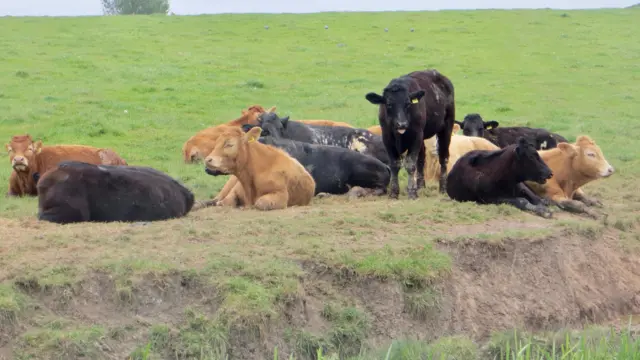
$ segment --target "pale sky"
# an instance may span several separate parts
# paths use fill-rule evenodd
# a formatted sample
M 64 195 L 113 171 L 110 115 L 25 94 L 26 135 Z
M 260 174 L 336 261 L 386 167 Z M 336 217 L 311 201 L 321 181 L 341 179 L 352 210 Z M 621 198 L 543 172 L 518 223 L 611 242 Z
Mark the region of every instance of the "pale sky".
M 423 0 L 305 0 L 253 0 L 231 1 L 207 0 L 171 0 L 171 11 L 178 15 L 186 14 L 245 13 L 280 13 L 284 12 L 301 13 L 328 11 L 382 11 L 405 10 L 475 9 L 490 8 L 504 9 L 513 8 L 551 8 L 556 9 L 617 8 L 626 7 L 639 2 L 640 0 L 481 0 L 472 1 L 468 0 L 427 1 Z M 102 9 L 100 0 L 0 0 L 0 16 L 10 15 L 15 16 L 63 16 L 102 15 Z

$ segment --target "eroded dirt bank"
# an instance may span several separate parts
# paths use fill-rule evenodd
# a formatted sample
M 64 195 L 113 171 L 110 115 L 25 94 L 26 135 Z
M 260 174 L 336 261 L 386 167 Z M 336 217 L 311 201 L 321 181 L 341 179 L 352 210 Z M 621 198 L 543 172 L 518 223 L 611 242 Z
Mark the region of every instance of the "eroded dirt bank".
M 440 336 L 463 334 L 479 342 L 486 340 L 492 333 L 517 327 L 532 331 L 553 330 L 563 327 L 577 328 L 589 323 L 601 323 L 640 312 L 640 257 L 622 248 L 614 230 L 608 230 L 592 239 L 563 233 L 544 239 L 531 240 L 509 239 L 497 244 L 468 241 L 439 243 L 437 248 L 450 254 L 453 260 L 452 271 L 436 282 L 424 285 L 359 277 L 349 269 L 340 269 L 309 261 L 299 264 L 304 271 L 295 297 L 277 300 L 276 313 L 265 312 L 261 318 L 244 318 L 219 335 L 211 334 L 217 327 L 207 320 L 214 318 L 219 305 L 224 299 L 217 291 L 187 274 L 177 273 L 160 277 L 148 276 L 127 291 L 109 274 L 97 273 L 72 287 L 51 289 L 23 280 L 14 283 L 28 298 L 29 308 L 14 319 L 5 316 L 0 334 L 0 359 L 11 359 L 35 341 L 46 342 L 49 338 L 42 338 L 42 328 L 64 329 L 69 323 L 76 327 L 100 326 L 106 330 L 101 335 L 82 343 L 85 349 L 63 337 L 61 348 L 52 343 L 31 353 L 36 358 L 46 358 L 51 354 L 78 356 L 83 353 L 97 359 L 121 359 L 147 343 L 153 343 L 159 358 L 189 358 L 205 345 L 208 350 L 228 353 L 231 359 L 272 359 L 274 346 L 286 358 L 292 351 L 303 358 L 318 346 L 329 349 L 337 343 L 345 344 L 344 356 L 363 345 L 375 347 L 385 346 L 391 339 L 408 338 L 430 341 Z M 160 343 L 157 332 L 159 323 L 166 329 Z

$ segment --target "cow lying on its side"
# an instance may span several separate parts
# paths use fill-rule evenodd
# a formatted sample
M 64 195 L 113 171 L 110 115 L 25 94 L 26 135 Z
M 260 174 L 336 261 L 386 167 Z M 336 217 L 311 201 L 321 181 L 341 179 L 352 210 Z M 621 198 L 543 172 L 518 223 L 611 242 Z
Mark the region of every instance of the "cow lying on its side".
M 451 169 L 457 160 L 463 155 L 474 150 L 499 150 L 500 148 L 484 138 L 461 135 L 456 134 L 460 129 L 459 124 L 454 124 L 449 150 L 450 157 L 447 166 L 447 171 L 451 171 Z M 424 140 L 425 146 L 425 181 L 437 181 L 441 175 L 438 159 L 438 151 L 436 137 L 432 137 Z
M 523 182 L 532 181 L 542 184 L 554 174 L 542 160 L 531 143 L 523 138 L 519 138 L 517 145 L 510 145 L 502 149 L 492 151 L 480 150 L 473 150 L 460 157 L 450 171 L 447 181 L 447 193 L 450 198 L 459 201 L 473 201 L 480 204 L 496 204 L 505 203 L 510 204 L 522 210 L 529 210 L 542 217 L 551 217 L 551 212 L 545 205 L 543 200 L 532 192 Z
M 191 191 L 169 176 L 157 170 L 147 167 L 97 165 L 74 161 L 64 161 L 42 175 L 38 183 L 39 208 L 38 219 L 63 224 L 81 222 L 115 222 L 154 221 L 182 217 L 192 210 L 194 203 L 194 196 Z
M 255 207 L 261 210 L 283 209 L 287 207 L 308 205 L 313 198 L 316 185 L 314 179 L 300 163 L 282 150 L 256 141 L 260 136 L 261 128 L 255 127 L 245 133 L 240 127 L 226 129 L 220 135 L 215 147 L 205 160 L 207 171 L 210 175 L 218 175 L 227 174 L 234 175 L 242 185 L 237 193 L 241 204 Z
M 537 150 L 555 148 L 558 143 L 567 142 L 565 138 L 558 134 L 553 133 L 541 128 L 517 127 L 500 127 L 497 121 L 491 121 L 485 122 L 478 113 L 473 113 L 465 116 L 463 122 L 456 121 L 463 131 L 463 135 L 468 136 L 482 137 L 490 141 L 501 148 L 515 143 L 519 137 L 523 137 L 534 145 Z
M 591 211 L 588 206 L 602 206 L 598 200 L 587 197 L 580 187 L 595 180 L 611 176 L 615 171 L 605 158 L 599 146 L 589 136 L 579 136 L 574 144 L 566 143 L 561 143 L 554 149 L 539 151 L 541 157 L 553 172 L 553 177 L 544 184 L 525 182 L 535 193 L 551 201 L 563 210 L 579 213 L 584 213 L 596 219 L 598 215 Z
M 314 179 L 316 185 L 315 190 L 315 195 L 320 193 L 335 194 L 345 194 L 352 188 L 357 186 L 367 189 L 374 189 L 377 195 L 385 194 L 390 178 L 390 171 L 388 166 L 373 157 L 361 154 L 355 151 L 333 146 L 315 145 L 287 139 L 277 139 L 271 136 L 262 136 L 257 140 L 261 143 L 279 148 L 285 151 L 304 166 Z M 226 204 L 234 204 L 238 201 L 224 200 L 231 189 L 226 185 L 216 198 Z M 245 124 L 242 129 L 247 132 L 255 126 Z M 238 181 L 232 177 L 229 181 Z
M 30 134 L 13 136 L 10 143 L 5 145 L 8 152 L 10 161 L 13 169 L 9 179 L 8 196 L 37 196 L 36 184 L 39 177 L 62 161 L 68 160 L 75 161 L 80 161 L 93 164 L 116 165 L 127 165 L 127 162 L 111 149 L 80 145 L 60 145 L 42 146 L 42 141 L 34 142 Z
M 290 120 L 288 116 L 283 118 L 278 117 L 276 113 L 263 113 L 258 119 L 258 124 L 262 129 L 264 136 L 272 136 L 275 138 L 293 140 L 311 144 L 335 146 L 353 150 L 376 158 L 384 163 L 388 165 L 388 156 L 381 138 L 363 129 L 338 126 L 331 126 L 309 125 L 296 121 Z
M 258 116 L 263 113 L 275 111 L 276 107 L 274 106 L 266 111 L 261 105 L 253 105 L 248 108 L 242 110 L 241 117 L 223 124 L 206 128 L 199 131 L 185 142 L 182 149 L 183 159 L 185 163 L 194 163 L 203 159 L 212 151 L 215 146 L 216 140 L 220 133 L 227 127 L 239 127 L 245 124 L 256 124 Z

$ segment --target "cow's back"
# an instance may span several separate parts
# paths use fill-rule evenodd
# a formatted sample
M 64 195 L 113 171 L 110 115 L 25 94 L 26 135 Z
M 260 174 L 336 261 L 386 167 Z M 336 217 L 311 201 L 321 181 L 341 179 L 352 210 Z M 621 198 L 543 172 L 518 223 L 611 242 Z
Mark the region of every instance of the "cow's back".
M 56 167 L 60 162 L 69 161 L 77 161 L 97 165 L 102 164 L 103 160 L 99 153 L 100 149 L 95 147 L 80 145 L 55 145 L 51 146 L 46 146 L 42 147 L 42 151 L 37 155 L 37 160 L 38 172 L 42 174 L 51 169 Z
M 44 175 L 38 185 L 38 189 L 43 191 L 40 195 L 41 219 L 46 220 L 77 218 L 81 221 L 99 221 L 103 222 L 120 221 L 147 221 L 162 220 L 184 216 L 189 212 L 194 203 L 194 196 L 188 189 L 169 176 L 152 168 L 133 166 L 121 166 L 97 165 L 80 162 L 65 161 Z

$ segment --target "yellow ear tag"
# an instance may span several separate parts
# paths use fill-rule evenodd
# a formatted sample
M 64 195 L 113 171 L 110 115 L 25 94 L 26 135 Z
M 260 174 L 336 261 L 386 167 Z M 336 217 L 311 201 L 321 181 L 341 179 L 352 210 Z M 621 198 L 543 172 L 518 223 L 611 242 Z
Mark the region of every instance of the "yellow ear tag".
M 252 142 L 256 140 L 255 137 L 251 137 L 248 141 L 248 142 Z
M 420 101 L 417 99 L 412 99 L 412 101 L 410 101 L 414 104 L 416 104 Z

